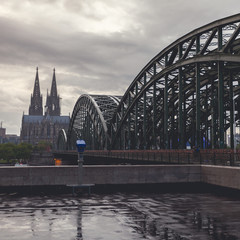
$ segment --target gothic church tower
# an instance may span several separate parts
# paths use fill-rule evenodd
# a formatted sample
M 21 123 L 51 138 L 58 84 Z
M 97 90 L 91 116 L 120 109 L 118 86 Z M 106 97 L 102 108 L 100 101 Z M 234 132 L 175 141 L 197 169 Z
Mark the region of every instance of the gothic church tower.
M 40 92 L 39 80 L 38 71 L 38 67 L 37 69 L 35 81 L 33 93 L 31 96 L 31 101 L 29 109 L 29 115 L 23 114 L 22 120 L 22 124 L 20 137 L 20 141 L 29 143 L 35 145 L 42 141 L 48 142 L 52 144 L 53 148 L 56 148 L 57 144 L 59 130 L 63 129 L 67 132 L 70 120 L 70 116 L 60 116 L 60 98 L 57 92 L 57 86 L 56 81 L 55 68 L 53 71 L 53 75 L 51 89 L 50 93 L 51 94 L 47 93 L 45 114 L 43 114 L 42 100 L 42 96 Z
M 45 115 L 56 116 L 60 116 L 60 98 L 58 94 L 57 93 L 57 86 L 56 82 L 55 67 L 53 70 L 53 76 L 51 88 L 50 95 L 47 92 L 47 96 L 45 110 Z
M 31 94 L 31 102 L 29 108 L 29 115 L 39 115 L 37 116 L 43 115 L 42 98 L 42 96 L 40 92 L 40 88 L 38 72 L 38 67 L 36 70 L 36 74 L 34 87 L 33 94 Z

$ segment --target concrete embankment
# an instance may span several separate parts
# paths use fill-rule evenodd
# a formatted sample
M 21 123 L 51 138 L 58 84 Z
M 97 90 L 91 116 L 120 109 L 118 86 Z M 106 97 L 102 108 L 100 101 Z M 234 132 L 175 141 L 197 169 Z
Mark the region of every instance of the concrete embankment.
M 113 166 L 109 165 L 105 166 L 95 166 L 84 166 L 83 171 L 83 184 L 94 184 L 98 185 L 105 184 L 143 184 L 166 183 L 206 183 L 240 190 L 240 167 L 213 166 L 209 165 L 123 165 Z M 11 186 L 41 186 L 45 185 L 49 186 L 68 185 L 78 184 L 78 166 L 39 166 L 33 167 L 29 166 L 27 167 L 0 167 L 0 186 L 4 187 Z
M 202 165 L 201 168 L 201 181 L 205 183 L 206 183 L 223 187 L 231 188 L 235 189 L 240 190 L 240 167 L 221 166 L 207 165 Z
M 171 183 L 200 182 L 200 165 L 181 165 L 179 166 L 173 165 L 106 165 L 96 165 L 92 166 L 83 166 L 83 184 L 133 184 L 156 183 Z M 0 186 L 26 186 L 49 185 L 69 185 L 78 183 L 78 166 L 43 166 L 33 167 L 30 166 L 26 167 L 0 167 Z

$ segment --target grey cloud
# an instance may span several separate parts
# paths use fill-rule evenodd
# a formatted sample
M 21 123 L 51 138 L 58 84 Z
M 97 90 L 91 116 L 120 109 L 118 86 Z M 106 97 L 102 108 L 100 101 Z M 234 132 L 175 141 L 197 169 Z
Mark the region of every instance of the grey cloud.
M 117 69 L 117 66 L 113 67 L 114 62 L 113 59 L 118 59 L 128 55 L 131 53 L 139 52 L 139 44 L 138 46 L 130 39 L 125 39 L 118 35 L 112 36 L 110 39 L 105 37 L 88 33 L 80 33 L 67 36 L 60 32 L 54 31 L 51 35 L 47 35 L 44 33 L 44 29 L 33 29 L 30 27 L 26 27 L 20 24 L 17 25 L 13 22 L 7 25 L 6 23 L 6 19 L 0 19 L 0 27 L 4 36 L 0 40 L 1 61 L 6 63 L 25 62 L 25 64 L 43 62 L 47 63 L 56 62 L 62 65 L 78 68 L 87 72 L 94 71 L 98 67 L 98 74 L 106 68 Z
M 42 92 L 45 98 L 47 87 L 49 90 L 52 77 L 52 68 L 56 67 L 58 90 L 62 98 L 63 114 L 68 114 L 72 109 L 79 95 L 83 93 L 103 93 L 123 94 L 135 77 L 148 62 L 165 47 L 178 38 L 196 28 L 222 17 L 237 13 L 238 0 L 220 1 L 214 0 L 188 1 L 178 0 L 174 1 L 140 0 L 126 1 L 106 0 L 103 2 L 111 7 L 119 7 L 129 19 L 127 27 L 121 31 L 107 34 L 85 32 L 70 23 L 63 20 L 55 21 L 44 16 L 38 19 L 33 17 L 34 21 L 27 23 L 8 17 L 0 17 L 0 27 L 1 31 L 0 42 L 0 65 L 13 66 L 8 69 L 14 69 L 14 66 L 21 66 L 22 70 L 20 79 L 13 79 L 13 84 L 26 80 L 28 88 L 21 92 L 16 90 L 16 95 L 20 94 L 17 101 L 19 106 L 17 111 L 19 119 L 23 110 L 27 113 L 35 75 L 35 67 L 39 65 L 40 84 Z M 48 11 L 56 7 L 60 14 L 66 12 L 73 16 L 81 15 L 99 22 L 106 17 L 98 12 L 90 11 L 92 4 L 97 1 L 83 1 L 75 0 L 56 1 L 46 0 L 44 1 L 29 1 L 29 4 L 40 6 Z M 7 109 L 10 105 L 14 105 L 14 99 L 10 98 L 8 102 L 2 96 L 8 96 L 8 90 L 4 87 L 0 96 L 1 113 L 0 120 L 10 121 L 12 115 L 16 119 L 16 113 Z M 17 12 L 17 1 L 3 1 L 4 6 L 8 5 Z M 26 1 L 21 1 L 23 9 Z M 1 83 L 10 79 L 0 79 Z M 21 124 L 15 121 L 14 127 Z

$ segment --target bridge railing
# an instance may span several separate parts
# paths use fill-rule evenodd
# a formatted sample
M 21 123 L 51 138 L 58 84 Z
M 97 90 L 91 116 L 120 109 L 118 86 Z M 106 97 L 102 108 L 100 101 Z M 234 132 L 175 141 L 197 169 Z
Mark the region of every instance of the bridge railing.
M 119 160 L 119 162 L 134 163 L 143 163 L 160 164 L 206 164 L 215 165 L 236 166 L 240 166 L 240 151 L 234 151 L 230 149 L 216 149 L 212 150 L 202 150 L 198 151 L 194 150 L 120 150 L 111 150 L 113 151 L 97 150 L 98 151 L 90 150 L 85 152 L 85 155 L 89 157 L 109 159 L 109 163 L 114 160 Z

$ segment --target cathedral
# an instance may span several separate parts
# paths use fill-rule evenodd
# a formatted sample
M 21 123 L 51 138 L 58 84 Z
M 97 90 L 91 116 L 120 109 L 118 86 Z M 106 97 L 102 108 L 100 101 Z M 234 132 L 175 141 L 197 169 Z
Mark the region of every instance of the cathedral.
M 67 133 L 67 129 L 70 121 L 70 116 L 60 116 L 60 98 L 57 92 L 57 87 L 55 69 L 53 71 L 53 75 L 51 88 L 50 95 L 47 91 L 46 102 L 43 114 L 43 99 L 40 90 L 40 84 L 39 79 L 38 68 L 37 67 L 33 92 L 30 103 L 29 110 L 29 115 L 23 114 L 22 119 L 22 123 L 20 137 L 20 141 L 23 142 L 30 143 L 34 145 L 38 144 L 41 141 L 45 141 L 50 143 L 55 149 L 57 142 L 58 132 L 63 128 Z

